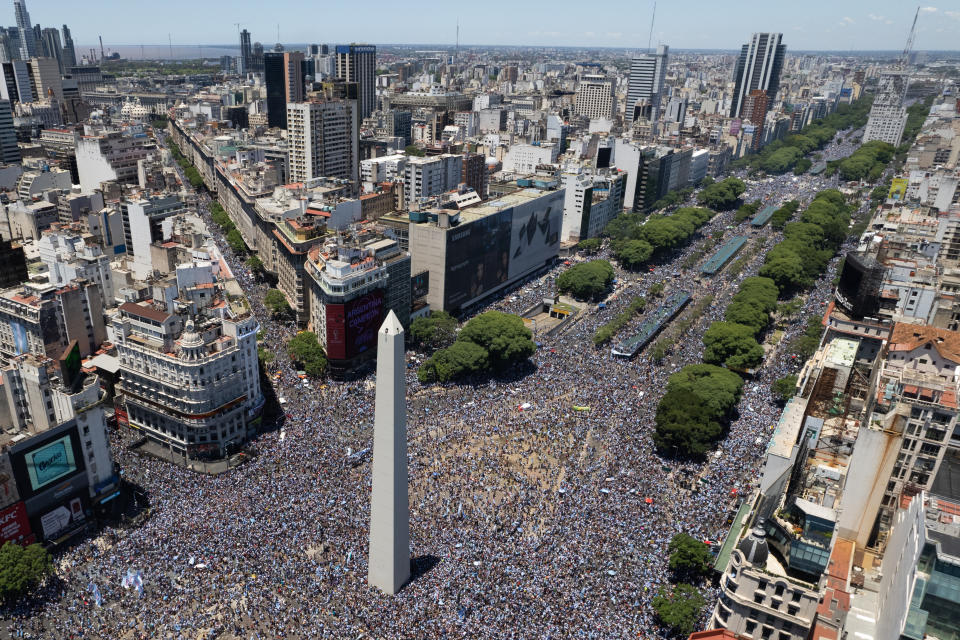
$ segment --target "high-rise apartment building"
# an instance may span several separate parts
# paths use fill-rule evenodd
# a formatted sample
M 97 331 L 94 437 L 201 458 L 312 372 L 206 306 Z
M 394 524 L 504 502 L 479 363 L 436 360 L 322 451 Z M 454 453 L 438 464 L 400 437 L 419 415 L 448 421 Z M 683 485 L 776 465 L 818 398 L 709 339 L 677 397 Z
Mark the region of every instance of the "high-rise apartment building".
M 863 143 L 876 140 L 899 146 L 901 141 L 907 118 L 906 110 L 904 104 L 908 83 L 908 77 L 900 71 L 895 71 L 881 75 L 879 81 L 879 90 L 872 104 L 867 124 L 864 130 Z
M 69 70 L 77 64 L 76 53 L 74 44 L 70 30 L 66 24 L 62 25 L 63 43 L 63 51 L 61 57 L 65 71 Z
M 24 0 L 14 0 L 14 7 L 17 27 L 20 39 L 19 48 L 20 58 L 25 60 L 37 56 L 37 50 L 33 26 Z
M 443 154 L 438 156 L 410 158 L 405 167 L 404 174 L 404 199 L 406 207 L 412 209 L 416 208 L 421 199 L 440 194 L 457 188 L 463 174 L 463 156 L 452 154 Z
M 651 121 L 656 121 L 659 116 L 664 80 L 668 59 L 668 45 L 659 45 L 655 53 L 645 53 L 635 58 L 631 62 L 625 118 L 626 123 L 630 123 L 638 116 L 643 117 Z
M 289 167 L 289 181 L 294 182 L 304 182 L 320 176 L 358 179 L 358 125 L 356 100 L 313 100 L 306 102 L 292 102 L 287 105 L 287 119 Z
M 614 79 L 601 75 L 584 75 L 580 79 L 576 92 L 575 107 L 577 113 L 593 120 L 603 118 L 612 120 L 616 104 Z
M 338 77 L 348 82 L 357 82 L 359 91 L 358 107 L 360 120 L 369 116 L 376 107 L 375 81 L 376 77 L 376 47 L 372 45 L 366 45 L 351 44 L 336 46 L 336 73 Z
M 767 93 L 762 90 L 753 90 L 744 102 L 744 107 L 742 111 L 742 118 L 751 122 L 756 128 L 751 145 L 751 150 L 755 151 L 759 150 L 763 138 L 764 126 L 769 104 L 769 99 Z
M 252 50 L 250 32 L 245 29 L 240 32 L 240 67 L 237 71 L 241 74 L 245 74 L 251 71 L 251 64 Z
M 730 116 L 734 118 L 743 117 L 743 110 L 747 99 L 753 91 L 761 90 L 767 93 L 767 107 L 773 105 L 778 89 L 787 46 L 782 43 L 782 33 L 754 33 L 749 43 L 743 45 L 735 69 L 734 77 L 735 87 L 731 105 Z

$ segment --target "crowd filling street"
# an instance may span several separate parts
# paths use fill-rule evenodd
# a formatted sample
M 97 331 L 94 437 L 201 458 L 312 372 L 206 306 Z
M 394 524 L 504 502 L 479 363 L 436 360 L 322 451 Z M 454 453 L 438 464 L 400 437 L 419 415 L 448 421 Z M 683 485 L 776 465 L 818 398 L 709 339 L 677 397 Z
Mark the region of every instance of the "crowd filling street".
M 355 382 L 302 381 L 284 346 L 296 330 L 292 323 L 273 320 L 263 304 L 266 285 L 252 277 L 240 257 L 232 254 L 210 218 L 205 194 L 198 208 L 245 290 L 263 329 L 263 346 L 277 358 L 265 368 L 277 394 L 286 400 L 279 419 L 253 441 L 251 461 L 221 475 L 205 475 L 129 451 L 122 433 L 116 435 L 115 454 L 125 478 L 149 495 L 150 512 L 141 525 L 110 528 L 56 556 L 57 576 L 32 597 L 4 610 L 3 633 L 13 638 L 289 638 L 660 638 L 669 635 L 656 624 L 650 601 L 669 580 L 667 542 L 681 531 L 705 541 L 723 540 L 730 504 L 751 491 L 761 472 L 762 455 L 780 411 L 769 390 L 772 382 L 802 366 L 784 347 L 829 300 L 838 259 L 804 299 L 802 311 L 787 321 L 783 337 L 758 373 L 745 384 L 737 419 L 708 461 L 680 462 L 657 454 L 651 438 L 655 411 L 669 376 L 686 364 L 701 362 L 703 330 L 722 315 L 740 280 L 755 274 L 780 235 L 768 226 L 751 239 L 764 245 L 735 276 L 699 277 L 698 265 L 682 267 L 704 240 L 698 239 L 643 274 L 617 270 L 618 284 L 605 309 L 590 305 L 554 336 L 536 335 L 539 347 L 528 370 L 474 384 L 420 385 L 411 366 L 407 377 L 412 580 L 397 596 L 386 596 L 366 585 L 371 461 L 353 465 L 347 454 L 372 446 L 374 381 L 372 374 Z M 646 350 L 632 360 L 613 358 L 609 345 L 596 349 L 591 338 L 596 329 L 659 281 L 668 293 L 682 287 L 696 300 L 713 293 L 715 301 L 679 339 L 661 363 L 652 362 Z M 744 201 L 808 201 L 831 180 L 791 174 L 750 183 Z M 553 280 L 565 267 L 556 266 L 506 293 L 487 308 L 523 312 L 554 291 Z M 701 232 L 700 239 L 734 225 L 732 212 L 718 214 Z M 143 591 L 121 585 L 129 569 L 141 572 Z M 717 596 L 707 582 L 702 587 L 711 606 Z M 627 338 L 642 316 L 614 339 Z M 748 219 L 735 232 L 750 231 Z

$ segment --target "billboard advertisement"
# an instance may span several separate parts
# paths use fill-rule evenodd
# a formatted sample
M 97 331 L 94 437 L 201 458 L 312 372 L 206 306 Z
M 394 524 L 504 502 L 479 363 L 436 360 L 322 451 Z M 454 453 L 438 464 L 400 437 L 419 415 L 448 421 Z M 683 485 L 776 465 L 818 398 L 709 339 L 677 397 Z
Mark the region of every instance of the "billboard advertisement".
M 382 289 L 377 289 L 344 304 L 326 304 L 327 354 L 330 359 L 338 360 L 351 359 L 369 350 L 376 348 L 377 334 L 384 315 L 384 297 Z
M 25 506 L 23 502 L 18 502 L 0 511 L 0 545 L 8 542 L 13 542 L 23 545 L 31 544 L 34 540 L 31 530 Z
M 451 230 L 446 234 L 447 242 L 446 250 L 447 264 L 444 287 L 444 309 L 455 311 L 467 302 L 499 286 L 507 280 L 510 260 L 510 237 L 513 209 L 506 209 Z
M 80 497 L 74 497 L 67 502 L 56 507 L 42 515 L 39 520 L 42 534 L 44 540 L 49 540 L 67 532 L 86 520 L 85 511 Z
M 59 479 L 68 476 L 77 470 L 71 440 L 69 434 L 32 451 L 24 454 L 27 472 L 29 477 L 31 489 L 37 491 Z
M 509 273 L 509 279 L 518 278 L 542 266 L 549 260 L 558 255 L 563 214 L 564 191 L 555 191 L 512 208 Z
M 9 324 L 11 331 L 14 345 L 15 353 L 19 355 L 20 354 L 29 353 L 28 335 L 25 327 L 19 321 L 11 320 Z
M 32 499 L 42 493 L 48 493 L 48 490 L 62 484 L 71 484 L 71 480 L 77 477 L 85 477 L 84 470 L 83 455 L 75 421 L 56 427 L 46 438 L 35 437 L 13 447 L 10 452 L 10 460 L 14 476 L 22 498 L 27 502 L 28 511 L 32 516 L 35 512 L 31 510 Z
M 5 453 L 0 456 L 0 509 L 6 508 L 20 499 L 9 456 Z
M 909 182 L 907 178 L 894 178 L 891 182 L 891 186 L 887 197 L 894 200 L 901 201 L 904 199 Z

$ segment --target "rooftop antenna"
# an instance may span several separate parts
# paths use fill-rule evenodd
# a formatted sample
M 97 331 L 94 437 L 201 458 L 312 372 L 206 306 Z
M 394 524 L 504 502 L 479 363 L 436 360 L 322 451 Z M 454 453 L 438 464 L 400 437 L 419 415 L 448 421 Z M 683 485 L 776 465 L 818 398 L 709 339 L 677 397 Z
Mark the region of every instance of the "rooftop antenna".
M 101 54 L 101 60 L 105 59 L 104 49 L 102 39 L 102 34 L 99 38 Z
M 455 61 L 458 61 L 459 57 L 459 18 L 457 18 L 456 29 L 456 38 L 455 57 Z
M 654 29 L 654 25 L 656 9 L 656 0 L 654 0 L 653 5 L 653 9 L 649 34 L 648 39 L 647 53 L 651 52 L 652 34 Z
M 141 60 L 145 59 L 144 52 L 144 45 L 142 44 L 140 45 L 141 53 Z
M 280 43 L 280 25 L 278 22 L 277 27 L 277 42 Z
M 172 61 L 173 58 L 172 43 L 172 38 L 169 32 L 168 35 L 169 53 L 169 57 Z

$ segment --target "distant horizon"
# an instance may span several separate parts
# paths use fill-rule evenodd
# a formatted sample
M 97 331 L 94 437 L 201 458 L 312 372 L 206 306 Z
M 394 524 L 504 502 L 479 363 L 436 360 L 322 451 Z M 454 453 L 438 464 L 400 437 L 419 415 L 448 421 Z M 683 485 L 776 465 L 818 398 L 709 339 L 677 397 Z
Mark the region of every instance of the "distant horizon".
M 94 43 L 82 46 L 98 49 L 100 35 L 107 47 L 155 45 L 210 40 L 212 47 L 238 46 L 240 29 L 250 30 L 252 39 L 270 47 L 274 42 L 385 42 L 399 40 L 488 43 L 473 46 L 563 47 L 647 49 L 645 45 L 667 44 L 676 49 L 737 50 L 755 32 L 780 32 L 789 51 L 872 51 L 875 44 L 882 44 L 883 50 L 902 51 L 919 7 L 892 0 L 807 0 L 798 12 L 795 4 L 770 2 L 690 0 L 684 3 L 615 0 L 589 8 L 569 0 L 559 0 L 546 12 L 540 5 L 488 0 L 479 11 L 469 12 L 454 4 L 434 2 L 420 5 L 416 11 L 401 11 L 385 0 L 370 0 L 362 5 L 338 3 L 323 7 L 321 20 L 303 0 L 273 0 L 267 9 L 259 0 L 234 0 L 229 6 L 185 0 L 166 0 L 161 11 L 152 12 L 148 19 L 119 0 L 93 0 L 84 4 L 71 0 L 26 0 L 33 23 L 48 27 L 69 24 L 75 42 Z M 954 2 L 943 6 L 921 6 L 916 20 L 915 50 L 952 52 L 960 48 L 960 12 Z M 0 23 L 16 24 L 11 4 L 6 0 L 7 13 Z M 142 42 L 128 43 L 132 35 Z
M 460 50 L 485 48 L 496 49 L 587 49 L 621 51 L 647 51 L 647 47 L 589 45 L 575 45 L 477 44 L 459 43 Z M 840 54 L 847 53 L 900 55 L 903 51 L 899 49 L 792 49 L 788 47 L 787 54 Z M 442 51 L 455 49 L 457 45 L 446 43 L 380 43 L 367 41 L 363 43 L 379 47 L 406 48 L 422 47 L 428 50 Z M 233 51 L 235 55 L 239 55 L 239 45 L 232 43 L 197 43 L 185 44 L 172 44 L 174 50 L 207 48 L 221 50 Z M 167 43 L 153 43 L 133 44 L 115 43 L 108 47 L 104 44 L 104 49 L 109 53 L 117 52 L 118 47 L 133 50 L 144 48 L 168 50 L 171 45 Z M 738 54 L 740 48 L 687 48 L 670 46 L 670 53 L 703 52 Z M 346 42 L 331 42 L 313 41 L 311 42 L 280 42 L 285 48 L 304 47 L 311 45 L 325 45 L 346 44 Z M 938 54 L 960 54 L 959 49 L 914 49 L 911 53 Z M 99 55 L 100 43 L 74 44 L 80 55 L 94 48 Z M 276 43 L 272 42 L 268 46 L 264 44 L 264 52 L 269 52 Z

